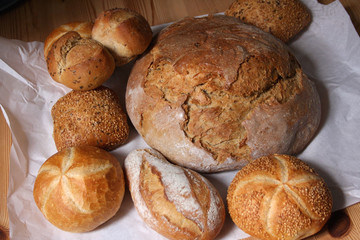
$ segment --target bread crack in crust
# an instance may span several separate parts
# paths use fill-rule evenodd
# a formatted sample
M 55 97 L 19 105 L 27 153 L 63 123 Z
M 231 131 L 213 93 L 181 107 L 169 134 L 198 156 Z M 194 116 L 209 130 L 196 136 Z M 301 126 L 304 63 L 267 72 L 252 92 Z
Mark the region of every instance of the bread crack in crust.
M 299 64 L 286 45 L 271 35 L 231 17 L 223 16 L 212 16 L 203 18 L 186 18 L 161 31 L 151 51 L 136 62 L 129 78 L 126 97 L 127 110 L 132 123 L 148 144 L 162 153 L 172 162 L 200 171 L 211 172 L 240 168 L 258 157 L 274 153 L 294 154 L 304 149 L 314 135 L 320 121 L 320 104 L 319 97 L 314 85 L 303 73 Z
M 138 213 L 149 226 L 156 231 L 169 239 L 188 239 L 209 240 L 214 239 L 221 229 L 223 225 L 225 217 L 225 209 L 221 197 L 215 188 L 206 179 L 196 172 L 169 163 L 161 154 L 154 150 L 150 149 L 139 149 L 130 153 L 125 160 L 125 166 L 126 174 L 129 184 L 130 193 Z
M 201 234 L 201 229 L 190 219 L 185 218 L 181 213 L 177 212 L 176 206 L 173 202 L 169 202 L 169 198 L 166 193 L 164 187 L 162 187 L 158 172 L 148 164 L 143 164 L 141 169 L 142 169 L 143 174 L 140 175 L 144 177 L 140 179 L 140 190 L 142 194 L 142 197 L 146 203 L 148 208 L 153 210 L 152 214 L 156 217 L 162 219 L 166 222 L 171 226 L 177 224 L 177 222 L 182 222 L 178 227 L 185 233 L 189 238 L 192 234 L 187 231 L 193 231 L 197 235 Z M 148 181 L 144 181 L 144 179 L 149 179 Z
M 62 36 L 67 33 L 72 31 L 77 33 L 80 34 L 81 38 L 83 38 L 87 39 L 91 38 L 91 31 L 93 27 L 93 23 L 91 22 L 71 22 L 73 23 L 69 23 L 61 25 L 53 30 L 47 37 L 44 42 L 44 56 L 46 60 L 48 58 L 48 54 L 52 47 L 55 42 Z
M 306 164 L 297 158 L 286 155 L 270 155 L 256 160 L 251 163 L 238 172 L 230 185 L 227 198 L 230 215 L 236 225 L 244 231 L 253 236 L 263 239 L 301 239 L 314 234 L 321 229 L 331 215 L 332 205 L 332 201 L 330 193 L 323 179 L 311 168 Z
M 56 81 L 66 86 L 75 90 L 90 90 L 100 86 L 103 83 L 111 76 L 115 68 L 115 63 L 113 58 L 109 52 L 98 42 L 92 39 L 84 38 L 76 31 L 69 31 L 56 40 L 51 47 L 46 57 L 48 70 L 52 78 Z

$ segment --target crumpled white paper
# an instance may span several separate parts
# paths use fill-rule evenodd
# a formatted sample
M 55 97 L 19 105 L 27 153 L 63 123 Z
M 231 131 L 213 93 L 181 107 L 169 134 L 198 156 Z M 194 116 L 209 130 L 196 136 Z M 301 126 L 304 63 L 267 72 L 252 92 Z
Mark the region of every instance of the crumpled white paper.
M 71 90 L 51 80 L 47 70 L 43 55 L 43 42 L 25 42 L 0 38 L 0 104 L 12 132 L 13 143 L 10 156 L 10 172 L 8 202 L 10 225 L 10 238 L 19 240 L 24 239 L 87 239 L 165 239 L 146 226 L 137 214 L 127 190 L 120 210 L 113 218 L 92 232 L 79 234 L 64 232 L 47 222 L 36 206 L 32 194 L 33 185 L 39 168 L 47 158 L 57 152 L 52 136 L 52 120 L 50 114 L 51 108 L 56 101 Z M 320 93 L 322 106 L 322 121 L 317 135 L 303 153 L 297 156 L 312 166 L 326 181 L 332 192 L 334 200 L 334 210 L 346 207 L 360 201 L 360 142 L 358 138 L 360 134 L 360 82 L 360 39 L 353 26 L 347 13 L 338 0 L 329 5 L 318 4 L 315 0 L 303 1 L 312 10 L 313 20 L 309 28 L 288 46 L 298 59 L 307 75 L 315 82 Z M 123 106 L 126 83 L 132 64 L 119 68 L 105 85 L 115 90 L 121 98 Z M 112 152 L 122 164 L 129 151 L 148 146 L 133 128 L 128 143 Z M 225 202 L 227 188 L 237 171 L 204 175 L 217 187 Z M 217 239 L 240 239 L 248 236 L 234 225 L 228 214 L 225 224 Z M 152 27 L 156 33 L 166 25 Z

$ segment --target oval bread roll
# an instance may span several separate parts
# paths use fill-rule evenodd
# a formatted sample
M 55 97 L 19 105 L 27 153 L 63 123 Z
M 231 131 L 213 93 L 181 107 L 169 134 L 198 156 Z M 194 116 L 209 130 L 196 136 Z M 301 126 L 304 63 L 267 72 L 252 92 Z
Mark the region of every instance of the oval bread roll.
M 55 154 L 45 161 L 39 170 L 34 186 L 33 194 L 36 204 L 47 220 L 60 229 L 71 232 L 86 232 L 94 229 L 115 215 L 120 207 L 124 195 L 125 187 L 123 171 L 117 159 L 109 153 L 104 150 L 94 147 L 86 146 L 78 147 L 68 148 Z
M 109 49 L 109 51 L 113 54 L 117 66 L 123 65 L 129 62 L 137 56 L 145 51 L 149 45 L 152 39 L 152 31 L 149 24 L 143 16 L 129 9 L 121 8 L 117 8 L 103 11 L 96 19 L 92 31 L 92 38 L 100 42 Z
M 235 0 L 225 12 L 226 15 L 236 17 L 245 23 L 253 25 L 263 30 L 272 34 L 276 37 L 285 42 L 288 42 L 309 25 L 311 21 L 311 14 L 309 9 L 299 0 L 268 0 L 264 1 L 252 0 Z
M 125 143 L 129 135 L 129 126 L 127 122 L 127 115 L 122 109 L 119 99 L 114 91 L 104 86 L 95 89 L 86 91 L 79 91 L 73 90 L 58 100 L 52 108 L 51 113 L 53 120 L 53 137 L 58 151 L 69 147 L 86 145 L 98 147 L 110 151 Z
M 53 43 L 46 59 L 48 70 L 51 77 L 56 81 L 74 90 L 90 90 L 100 86 L 103 83 L 110 78 L 114 71 L 115 67 L 114 59 L 107 49 L 103 47 L 100 43 L 92 39 L 82 38 L 80 34 L 74 31 L 66 33 Z
M 136 62 L 130 74 L 126 91 L 126 108 L 133 125 L 149 146 L 159 151 L 171 162 L 197 171 L 210 172 L 238 169 L 255 159 L 272 153 L 296 154 L 303 150 L 314 136 L 319 125 L 321 112 L 320 99 L 314 83 L 307 78 L 300 66 L 285 44 L 271 35 L 255 27 L 241 23 L 237 18 L 216 15 L 202 18 L 185 18 L 167 27 L 160 32 L 152 49 Z
M 271 156 L 262 157 L 250 163 L 238 172 L 230 185 L 228 192 L 227 199 L 230 216 L 236 225 L 245 232 L 255 237 L 266 240 L 290 240 L 301 239 L 312 235 L 318 232 L 324 225 L 330 217 L 332 208 L 332 198 L 329 190 L 326 185 L 324 180 L 309 166 L 298 158 L 286 155 L 280 155 L 276 154 Z
M 219 233 L 223 225 L 225 217 L 225 211 L 223 202 L 219 194 L 209 181 L 196 172 L 169 163 L 161 154 L 154 150 L 150 149 L 142 149 L 131 152 L 125 160 L 125 169 L 132 199 L 139 214 L 148 225 L 156 231 L 169 239 L 207 240 L 212 239 Z

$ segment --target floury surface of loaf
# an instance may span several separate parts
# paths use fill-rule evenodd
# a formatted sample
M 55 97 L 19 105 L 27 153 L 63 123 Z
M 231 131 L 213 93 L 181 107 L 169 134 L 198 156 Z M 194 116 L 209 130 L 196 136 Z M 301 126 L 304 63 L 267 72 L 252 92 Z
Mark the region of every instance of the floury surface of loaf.
M 139 214 L 146 223 L 153 229 L 164 236 L 170 239 L 207 240 L 214 239 L 221 229 L 224 223 L 225 215 L 225 209 L 222 199 L 217 191 L 209 181 L 194 171 L 171 164 L 157 151 L 150 149 L 139 149 L 130 153 L 125 160 L 125 172 L 128 180 L 130 192 L 135 206 Z
M 198 171 L 209 172 L 238 169 L 260 156 L 276 153 L 296 154 L 303 150 L 316 133 L 320 120 L 320 100 L 314 84 L 306 77 L 297 61 L 283 42 L 255 27 L 241 23 L 238 19 L 227 16 L 211 16 L 202 18 L 186 18 L 169 26 L 159 34 L 151 51 L 136 62 L 129 78 L 126 95 L 126 105 L 129 117 L 137 130 L 151 147 L 161 152 L 166 158 L 175 163 Z

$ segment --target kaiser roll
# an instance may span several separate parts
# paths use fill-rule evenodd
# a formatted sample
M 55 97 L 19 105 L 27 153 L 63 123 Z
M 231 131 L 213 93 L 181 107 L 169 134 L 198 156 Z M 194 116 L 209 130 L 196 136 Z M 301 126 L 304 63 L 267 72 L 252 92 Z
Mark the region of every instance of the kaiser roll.
M 94 229 L 115 215 L 121 204 L 124 195 L 125 187 L 123 171 L 117 159 L 109 153 L 104 150 L 95 147 L 85 146 L 80 147 L 74 147 L 65 149 L 51 156 L 40 168 L 34 184 L 33 195 L 36 203 L 38 207 L 47 220 L 57 227 L 63 230 L 73 232 L 86 232 Z
M 261 0 L 263 1 L 255 0 L 235 0 L 225 12 L 226 15 L 232 16 L 238 18 L 245 23 L 253 25 L 263 30 L 272 34 L 281 40 L 287 42 L 293 38 L 310 24 L 311 20 L 311 14 L 309 9 L 299 0 Z
M 214 239 L 221 229 L 224 223 L 225 215 L 225 210 L 223 202 L 218 192 L 208 180 L 194 171 L 171 164 L 157 151 L 150 149 L 139 149 L 131 152 L 125 159 L 125 170 L 132 199 L 139 214 L 145 222 L 153 229 L 167 238 L 176 240 L 180 239 L 185 240 L 207 240 Z
M 54 80 L 74 90 L 90 90 L 99 86 L 111 77 L 114 71 L 115 67 L 114 59 L 113 58 L 106 48 L 105 48 L 98 42 L 92 39 L 84 38 L 77 32 L 71 31 L 64 34 L 54 42 L 48 53 L 46 60 L 49 73 Z
M 129 127 L 127 121 L 127 115 L 122 109 L 119 99 L 114 91 L 104 86 L 95 89 L 86 91 L 79 91 L 73 90 L 58 100 L 52 108 L 51 113 L 53 120 L 53 136 L 56 146 L 59 151 L 65 148 L 76 146 L 86 145 L 98 147 L 110 151 L 125 143 L 129 134 Z
M 153 148 L 161 152 L 166 158 L 175 163 L 198 171 L 211 172 L 240 168 L 258 157 L 274 153 L 295 154 L 303 150 L 316 133 L 320 120 L 320 101 L 314 83 L 306 77 L 297 61 L 283 42 L 253 26 L 242 23 L 238 19 L 227 16 L 211 16 L 200 18 L 185 18 L 161 31 L 152 50 L 136 62 L 129 77 L 126 93 L 126 106 L 128 114 L 134 126 L 148 144 Z
M 324 225 L 330 217 L 332 208 L 332 200 L 330 192 L 322 178 L 309 166 L 298 158 L 286 155 L 280 155 L 276 154 L 259 158 L 246 166 L 238 172 L 229 186 L 227 198 L 229 212 L 231 217 L 235 224 L 245 232 L 255 237 L 266 240 L 292 240 L 305 238 L 318 232 Z
M 100 42 L 109 49 L 109 51 L 113 54 L 117 66 L 123 65 L 129 62 L 137 56 L 145 51 L 149 45 L 152 39 L 152 31 L 149 24 L 143 16 L 129 9 L 123 8 L 115 8 L 103 12 L 96 18 L 92 32 L 92 38 Z

